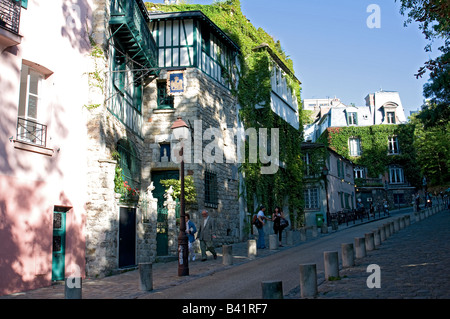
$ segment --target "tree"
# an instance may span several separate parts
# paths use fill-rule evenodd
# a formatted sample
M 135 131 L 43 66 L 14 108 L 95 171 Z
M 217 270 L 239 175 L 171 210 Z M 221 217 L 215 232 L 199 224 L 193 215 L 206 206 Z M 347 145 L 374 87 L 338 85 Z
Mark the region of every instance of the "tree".
M 418 71 L 416 77 L 422 77 L 427 71 L 430 71 L 430 82 L 424 85 L 424 95 L 428 100 L 421 113 L 418 117 L 423 123 L 426 128 L 436 126 L 445 127 L 450 117 L 450 3 L 446 0 L 400 0 L 401 6 L 400 11 L 404 16 L 407 11 L 407 19 L 405 22 L 405 26 L 415 21 L 419 23 L 419 28 L 429 42 L 425 48 L 425 51 L 431 51 L 434 41 L 439 40 L 443 40 L 443 45 L 438 48 L 442 55 L 434 59 L 430 59 Z
M 439 185 L 443 185 L 449 180 L 450 176 L 449 168 L 450 162 L 450 148 L 448 142 L 450 138 L 450 124 L 446 123 L 444 131 L 439 127 L 434 127 L 426 128 L 420 120 L 415 116 L 411 116 L 411 124 L 415 126 L 415 132 L 414 145 L 417 155 L 417 162 L 420 167 L 421 173 L 426 176 L 430 186 Z

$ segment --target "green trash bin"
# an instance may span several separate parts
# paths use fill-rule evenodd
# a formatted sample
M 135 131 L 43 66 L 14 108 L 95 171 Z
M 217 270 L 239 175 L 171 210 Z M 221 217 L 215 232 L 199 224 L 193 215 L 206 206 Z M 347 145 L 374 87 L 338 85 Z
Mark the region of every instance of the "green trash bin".
M 316 223 L 317 227 L 321 227 L 322 226 L 324 222 L 324 218 L 323 214 L 316 214 Z

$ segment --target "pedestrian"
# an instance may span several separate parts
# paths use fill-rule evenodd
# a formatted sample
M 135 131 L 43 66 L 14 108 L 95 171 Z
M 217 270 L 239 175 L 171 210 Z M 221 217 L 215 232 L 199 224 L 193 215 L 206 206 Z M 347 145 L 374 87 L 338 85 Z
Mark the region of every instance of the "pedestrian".
M 186 234 L 188 237 L 188 244 L 189 256 L 193 256 L 188 258 L 193 260 L 191 261 L 195 261 L 196 256 L 194 251 L 195 235 L 197 231 L 196 227 L 193 221 L 190 220 L 190 216 L 187 212 L 185 215 L 187 220 L 186 223 Z
M 284 215 L 283 211 L 277 205 L 277 208 L 276 206 L 272 215 L 273 227 L 275 235 L 276 234 L 278 234 L 279 240 L 279 247 L 283 247 L 282 242 L 282 232 L 284 228 L 284 227 L 281 226 L 281 220 L 285 218 Z
M 420 194 L 417 192 L 415 197 L 416 211 L 420 211 Z
M 264 214 L 266 209 L 264 206 L 261 206 L 259 211 L 257 214 L 257 218 L 260 222 L 261 227 L 257 227 L 258 233 L 257 249 L 264 249 L 266 248 L 265 244 L 265 240 L 264 235 L 265 237 L 264 230 L 265 220 L 268 219 Z
M 215 225 L 214 218 L 210 217 L 207 210 L 203 210 L 201 214 L 202 214 L 203 220 L 200 224 L 198 231 L 197 237 L 200 241 L 200 245 L 202 258 L 201 261 L 207 261 L 207 256 L 206 252 L 209 251 L 213 254 L 214 259 L 217 259 L 217 254 L 215 250 L 213 241 L 216 237 L 215 232 Z

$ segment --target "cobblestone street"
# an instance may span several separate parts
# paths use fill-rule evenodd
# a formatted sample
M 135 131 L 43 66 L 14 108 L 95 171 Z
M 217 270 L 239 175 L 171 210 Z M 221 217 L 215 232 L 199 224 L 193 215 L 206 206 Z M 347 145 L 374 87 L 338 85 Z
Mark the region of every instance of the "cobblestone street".
M 340 274 L 341 280 L 323 282 L 318 288 L 319 292 L 319 299 L 355 298 L 404 299 L 414 298 L 425 299 L 450 299 L 450 278 L 448 271 L 450 264 L 450 214 L 448 210 L 417 222 L 395 234 L 382 243 L 378 249 L 368 252 L 366 257 L 355 260 L 355 267 L 341 269 Z M 381 269 L 381 288 L 367 288 L 366 281 L 371 274 L 366 271 L 369 264 L 378 264 Z

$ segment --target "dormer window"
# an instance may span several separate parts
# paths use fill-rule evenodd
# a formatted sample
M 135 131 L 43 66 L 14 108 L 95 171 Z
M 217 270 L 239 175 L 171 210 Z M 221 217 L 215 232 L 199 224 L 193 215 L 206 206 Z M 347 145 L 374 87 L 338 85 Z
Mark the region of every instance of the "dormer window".
M 387 112 L 386 116 L 387 120 L 387 123 L 390 124 L 395 124 L 395 112 Z
M 357 113 L 355 112 L 350 112 L 348 113 L 347 114 L 347 119 L 348 125 L 355 125 L 359 124 L 357 122 Z

